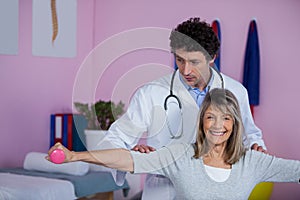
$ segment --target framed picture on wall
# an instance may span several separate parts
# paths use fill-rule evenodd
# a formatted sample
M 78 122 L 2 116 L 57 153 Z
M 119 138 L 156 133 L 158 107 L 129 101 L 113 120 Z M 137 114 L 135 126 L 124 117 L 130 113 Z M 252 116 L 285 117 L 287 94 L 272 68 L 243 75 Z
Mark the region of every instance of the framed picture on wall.
M 0 0 L 0 25 L 1 29 L 0 34 L 0 54 L 15 55 L 19 54 L 18 53 L 18 42 L 19 20 L 19 0 Z
M 33 6 L 32 11 L 32 51 L 33 55 L 38 56 L 63 57 L 75 57 L 77 52 L 76 42 L 77 24 L 77 0 L 65 0 L 61 1 L 57 0 L 33 0 L 32 2 Z

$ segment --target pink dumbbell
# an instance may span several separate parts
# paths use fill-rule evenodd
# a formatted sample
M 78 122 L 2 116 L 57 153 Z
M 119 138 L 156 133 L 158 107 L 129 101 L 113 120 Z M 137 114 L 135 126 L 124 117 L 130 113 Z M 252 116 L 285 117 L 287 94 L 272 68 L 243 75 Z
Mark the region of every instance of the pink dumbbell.
M 55 149 L 50 155 L 50 160 L 54 163 L 59 164 L 63 163 L 65 159 L 65 155 L 63 151 L 64 150 L 59 149 Z

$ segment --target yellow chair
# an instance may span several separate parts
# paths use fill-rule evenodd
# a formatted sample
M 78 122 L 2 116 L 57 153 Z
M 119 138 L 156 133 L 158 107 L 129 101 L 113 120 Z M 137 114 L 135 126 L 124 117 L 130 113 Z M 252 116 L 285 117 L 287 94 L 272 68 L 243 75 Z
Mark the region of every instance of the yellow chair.
M 269 200 L 271 196 L 273 188 L 273 183 L 268 182 L 265 182 L 257 184 L 250 195 L 249 199 L 247 200 Z

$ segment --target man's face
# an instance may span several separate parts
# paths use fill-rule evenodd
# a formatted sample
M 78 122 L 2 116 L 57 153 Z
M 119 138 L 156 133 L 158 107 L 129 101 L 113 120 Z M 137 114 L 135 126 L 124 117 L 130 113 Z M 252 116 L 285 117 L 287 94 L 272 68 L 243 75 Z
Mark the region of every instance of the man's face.
M 179 71 L 184 79 L 184 80 L 189 86 L 194 87 L 200 88 L 202 90 L 207 85 L 207 81 L 208 81 L 210 77 L 210 73 L 209 66 L 213 61 L 214 60 L 207 61 L 207 60 L 204 55 L 201 51 L 195 51 L 189 52 L 182 49 L 178 49 L 176 50 L 175 51 L 175 58 Z

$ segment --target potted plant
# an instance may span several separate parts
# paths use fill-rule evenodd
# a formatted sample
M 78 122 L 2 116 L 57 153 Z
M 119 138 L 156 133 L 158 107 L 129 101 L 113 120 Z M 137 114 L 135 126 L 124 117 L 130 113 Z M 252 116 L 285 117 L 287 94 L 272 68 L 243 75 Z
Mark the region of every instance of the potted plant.
M 104 101 L 100 100 L 92 104 L 76 102 L 75 101 L 74 105 L 77 111 L 81 114 L 85 116 L 88 122 L 87 129 L 90 130 L 108 130 L 112 123 L 119 117 L 124 113 L 124 105 L 121 101 L 117 104 L 111 101 Z
M 97 146 L 98 142 L 102 139 L 113 122 L 118 118 L 124 113 L 124 105 L 121 101 L 117 104 L 111 101 L 106 101 L 100 100 L 96 102 L 91 104 L 85 103 L 75 102 L 74 105 L 76 109 L 80 114 L 84 115 L 87 120 L 87 126 L 85 132 L 86 142 L 86 146 L 88 150 L 93 150 L 97 148 Z

